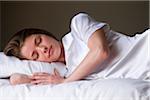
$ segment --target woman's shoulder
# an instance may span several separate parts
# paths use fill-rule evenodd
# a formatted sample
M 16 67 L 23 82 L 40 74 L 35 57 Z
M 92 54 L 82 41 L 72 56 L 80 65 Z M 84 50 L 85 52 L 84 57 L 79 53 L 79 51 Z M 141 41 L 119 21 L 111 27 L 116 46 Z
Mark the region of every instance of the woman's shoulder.
M 80 20 L 80 21 L 85 19 L 89 17 L 90 16 L 86 13 L 78 13 L 73 16 L 71 21 L 73 22 L 76 21 Z
M 78 18 L 86 16 L 90 16 L 86 13 L 81 12 L 76 14 L 72 17 L 74 18 Z

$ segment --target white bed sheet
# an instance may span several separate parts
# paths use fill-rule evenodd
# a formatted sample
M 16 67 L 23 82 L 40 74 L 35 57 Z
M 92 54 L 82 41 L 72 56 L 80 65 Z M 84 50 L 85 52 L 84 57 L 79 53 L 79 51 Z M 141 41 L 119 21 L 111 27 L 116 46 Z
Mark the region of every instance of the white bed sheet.
M 143 81 L 135 79 L 103 79 L 99 80 L 81 81 L 69 83 L 65 83 L 57 85 L 36 85 L 26 84 L 18 85 L 14 86 L 10 85 L 8 80 L 0 79 L 0 100 L 150 100 L 150 83 L 147 81 Z
M 127 55 L 123 55 L 122 59 L 121 59 L 114 63 L 110 63 L 106 70 L 96 74 L 93 74 L 93 80 L 87 80 L 75 82 L 59 84 L 60 85 L 36 85 L 26 84 L 14 86 L 10 85 L 8 80 L 0 79 L 0 100 L 150 100 L 150 47 L 150 29 L 143 34 L 139 39 L 137 34 L 137 36 L 138 40 L 134 46 L 132 45 L 133 49 L 128 51 L 132 51 L 125 54 Z M 137 52 L 135 53 L 139 55 L 133 55 L 136 54 L 132 52 Z M 122 67 L 119 66 L 124 66 Z

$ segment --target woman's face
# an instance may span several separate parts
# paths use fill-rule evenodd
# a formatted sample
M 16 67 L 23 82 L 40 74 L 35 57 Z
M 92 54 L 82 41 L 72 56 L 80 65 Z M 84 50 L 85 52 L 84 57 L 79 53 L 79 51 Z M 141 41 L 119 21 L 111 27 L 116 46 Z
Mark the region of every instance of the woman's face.
M 49 36 L 41 34 L 35 34 L 33 35 L 32 35 L 26 38 L 25 42 L 24 43 L 22 48 L 21 49 L 21 55 L 26 58 L 30 60 L 42 61 L 47 62 L 57 61 L 59 60 L 61 55 L 61 51 L 62 47 L 60 42 L 53 38 Z

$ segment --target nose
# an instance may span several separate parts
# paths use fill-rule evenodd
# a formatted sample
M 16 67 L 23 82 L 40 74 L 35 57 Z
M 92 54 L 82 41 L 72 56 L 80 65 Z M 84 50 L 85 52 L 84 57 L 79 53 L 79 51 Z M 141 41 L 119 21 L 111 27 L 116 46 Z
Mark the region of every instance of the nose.
M 43 45 L 41 45 L 36 48 L 36 49 L 42 51 L 43 53 L 47 53 L 48 52 L 48 48 L 45 46 Z

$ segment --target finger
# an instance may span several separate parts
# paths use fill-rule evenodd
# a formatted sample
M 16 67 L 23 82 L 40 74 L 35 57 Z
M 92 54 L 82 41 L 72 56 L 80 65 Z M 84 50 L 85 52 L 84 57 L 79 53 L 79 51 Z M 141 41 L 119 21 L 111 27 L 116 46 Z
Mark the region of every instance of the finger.
M 36 85 L 41 83 L 41 80 L 35 80 L 30 82 L 32 83 L 30 84 L 36 84 Z
M 39 75 L 41 76 L 37 75 L 32 77 L 34 78 L 32 79 L 39 80 L 45 80 L 49 77 L 47 76 L 43 76 Z
M 39 75 L 43 76 L 41 75 L 48 75 L 50 74 L 46 73 L 41 72 L 43 73 L 37 72 L 39 73 L 33 73 L 33 76 Z
M 51 76 L 51 80 L 53 80 L 57 78 L 59 76 L 55 75 L 52 74 Z
M 52 81 L 48 80 L 33 80 L 35 81 L 31 81 L 31 84 L 41 85 L 52 84 Z
M 35 80 L 30 82 L 32 83 L 30 84 L 37 84 L 48 83 L 46 80 Z
M 60 76 L 60 74 L 56 68 L 54 69 L 54 73 L 56 76 Z
M 43 72 L 36 72 L 32 74 L 34 75 L 32 76 L 37 75 L 49 75 L 49 73 Z

